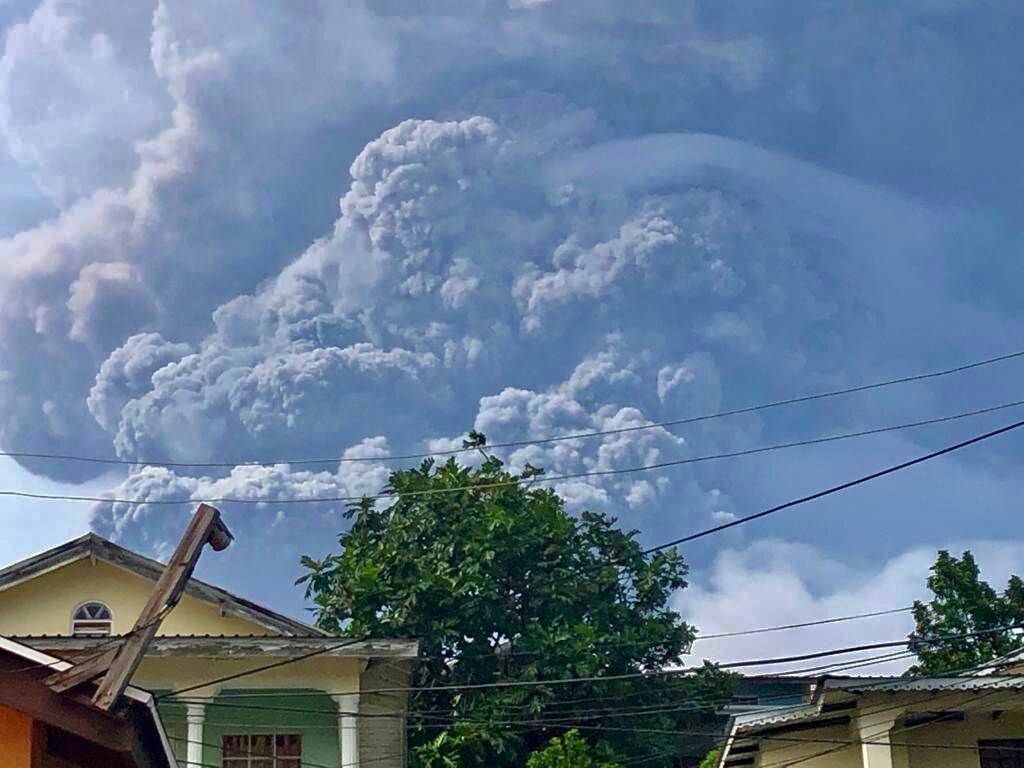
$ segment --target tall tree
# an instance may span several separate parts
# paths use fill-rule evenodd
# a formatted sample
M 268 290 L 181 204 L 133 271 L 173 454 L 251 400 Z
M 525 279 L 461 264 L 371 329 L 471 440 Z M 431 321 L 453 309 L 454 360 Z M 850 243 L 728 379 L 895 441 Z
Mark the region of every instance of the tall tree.
M 411 698 L 410 738 L 413 763 L 423 767 L 477 765 L 522 767 L 533 753 L 580 722 L 585 739 L 606 759 L 666 753 L 666 737 L 636 731 L 708 728 L 714 705 L 728 696 L 731 677 L 708 666 L 692 676 L 636 675 L 677 662 L 696 634 L 668 604 L 673 594 L 686 586 L 686 566 L 676 551 L 645 555 L 633 532 L 620 531 L 611 517 L 591 512 L 571 516 L 557 493 L 534 484 L 540 470 L 529 466 L 522 474 L 510 474 L 497 459 L 487 457 L 477 469 L 450 460 L 392 473 L 386 490 L 396 501 L 385 507 L 366 500 L 349 510 L 353 526 L 339 537 L 340 551 L 320 561 L 305 557 L 307 593 L 315 601 L 320 627 L 347 635 L 412 636 L 423 638 L 423 659 L 416 686 L 454 686 L 515 681 L 539 681 L 532 686 L 418 692 Z M 582 679 L 565 685 L 544 685 L 539 680 Z M 483 447 L 483 435 L 474 434 L 470 445 Z M 672 765 L 670 758 L 647 765 Z
M 1018 575 L 1011 576 L 1004 592 L 1000 593 L 980 578 L 980 572 L 974 557 L 968 550 L 959 558 L 942 549 L 926 582 L 934 597 L 927 603 L 915 601 L 913 609 L 916 628 L 910 639 L 919 660 L 910 673 L 932 675 L 972 668 L 1013 652 L 1024 646 L 1024 637 L 1016 627 L 1024 626 L 1024 583 Z M 978 636 L 948 639 L 974 633 Z

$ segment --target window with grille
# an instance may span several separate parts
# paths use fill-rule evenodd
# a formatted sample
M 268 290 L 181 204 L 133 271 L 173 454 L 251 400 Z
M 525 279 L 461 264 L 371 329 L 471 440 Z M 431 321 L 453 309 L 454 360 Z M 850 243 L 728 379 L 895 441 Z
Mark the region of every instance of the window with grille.
M 74 611 L 72 619 L 72 635 L 82 637 L 101 637 L 110 636 L 112 629 L 112 615 L 110 609 L 102 603 L 93 601 L 85 603 Z
M 241 734 L 239 735 L 224 735 L 222 741 L 222 768 L 301 768 L 301 734 Z
M 1024 768 L 1024 740 L 982 740 L 978 743 L 981 768 Z

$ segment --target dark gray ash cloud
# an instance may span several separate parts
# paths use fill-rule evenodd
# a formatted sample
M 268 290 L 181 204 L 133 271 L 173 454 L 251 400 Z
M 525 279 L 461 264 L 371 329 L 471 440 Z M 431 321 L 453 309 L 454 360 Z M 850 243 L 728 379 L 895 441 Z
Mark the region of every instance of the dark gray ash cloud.
M 288 3 L 79 3 L 45 0 L 0 19 L 6 26 L 0 69 L 0 172 L 12 182 L 0 206 L 0 447 L 10 450 L 73 452 L 133 461 L 112 492 L 125 499 L 242 496 L 254 502 L 226 506 L 240 548 L 216 567 L 230 584 L 252 583 L 280 605 L 298 604 L 290 583 L 300 551 L 322 552 L 343 525 L 341 504 L 275 505 L 275 501 L 368 493 L 385 482 L 387 463 L 289 466 L 286 460 L 441 450 L 473 426 L 499 441 L 633 425 L 919 370 L 1009 350 L 1021 340 L 1019 237 L 1012 222 L 1022 196 L 1021 107 L 1014 98 L 1022 12 L 1013 4 L 909 0 L 868 7 L 812 3 L 526 0 L 318 3 L 301 15 Z M 993 375 L 756 417 L 523 448 L 503 456 L 562 474 L 611 469 L 959 410 L 1016 396 L 1013 375 Z M 698 465 L 666 472 L 560 483 L 570 504 L 611 510 L 653 542 L 746 512 L 781 491 L 950 436 L 932 431 L 879 447 L 837 447 L 814 473 L 812 457 Z M 95 528 L 152 552 L 166 551 L 188 509 L 105 504 L 94 510 Z M 30 471 L 67 482 L 98 478 L 103 467 L 26 459 Z M 893 557 L 919 539 L 914 508 L 877 549 L 876 558 Z M 776 533 L 848 556 L 825 530 L 783 522 Z M 997 452 L 980 451 L 960 485 L 977 491 L 998 467 Z M 272 467 L 159 469 L 143 461 L 238 462 L 281 459 Z M 960 539 L 952 490 L 937 517 Z M 992 515 L 1018 535 L 999 485 Z M 851 547 L 872 541 L 866 527 L 841 537 Z M 909 484 L 896 490 L 900 506 L 912 503 Z M 714 551 L 697 549 L 694 562 L 710 565 Z

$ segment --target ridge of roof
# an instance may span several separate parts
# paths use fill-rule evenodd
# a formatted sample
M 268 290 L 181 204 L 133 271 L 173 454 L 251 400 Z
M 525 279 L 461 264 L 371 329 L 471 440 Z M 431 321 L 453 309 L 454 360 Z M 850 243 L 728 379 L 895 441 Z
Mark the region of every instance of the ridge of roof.
M 145 556 L 92 532 L 87 533 L 0 569 L 0 591 L 86 557 L 92 556 L 107 563 L 152 580 L 158 579 L 165 566 L 157 560 Z M 198 600 L 216 605 L 225 611 L 287 636 L 294 635 L 328 637 L 332 635 L 316 627 L 286 616 L 221 588 L 192 577 L 187 584 L 185 592 Z

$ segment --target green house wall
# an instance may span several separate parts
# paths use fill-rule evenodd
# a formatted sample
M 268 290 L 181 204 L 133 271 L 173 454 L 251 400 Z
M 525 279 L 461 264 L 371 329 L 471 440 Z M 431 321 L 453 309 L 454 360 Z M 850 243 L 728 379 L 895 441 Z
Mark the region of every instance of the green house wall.
M 329 696 L 320 692 L 288 691 L 281 694 L 234 700 L 220 695 L 207 705 L 205 712 L 203 762 L 209 768 L 221 768 L 221 745 L 223 736 L 242 734 L 302 734 L 302 763 L 310 768 L 336 766 L 340 765 L 337 705 Z M 160 713 L 179 760 L 184 764 L 187 746 L 187 725 L 184 706 L 179 704 L 160 704 Z

